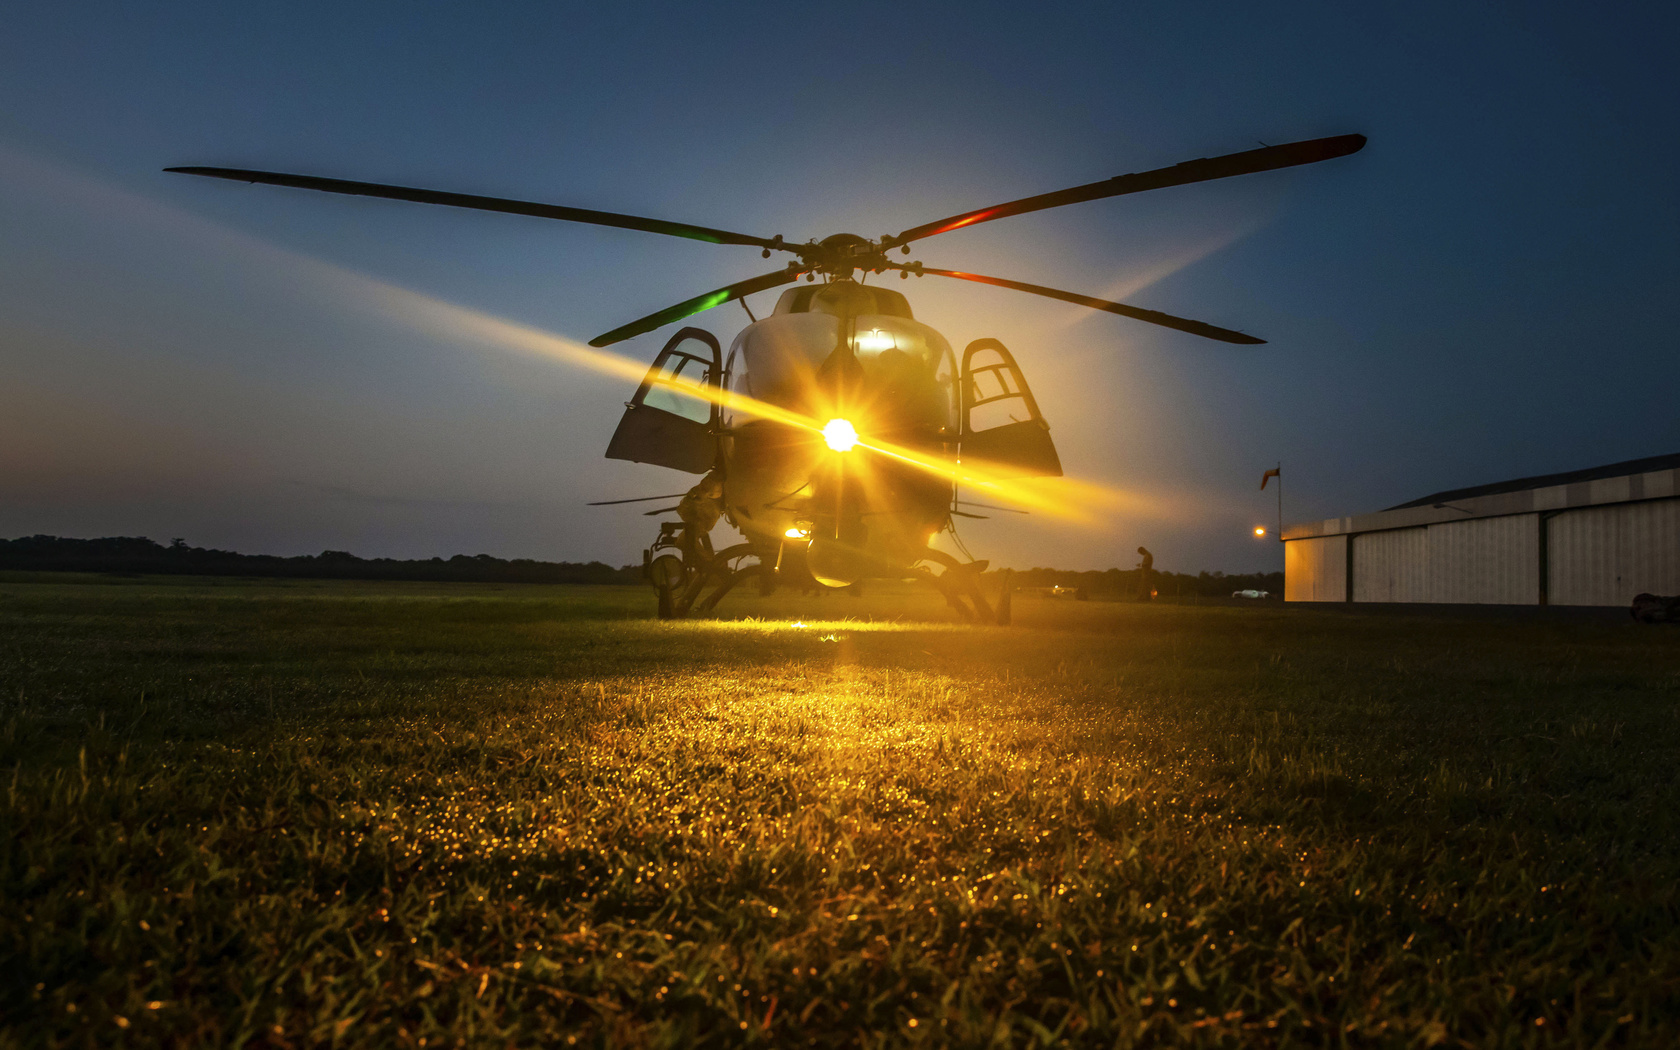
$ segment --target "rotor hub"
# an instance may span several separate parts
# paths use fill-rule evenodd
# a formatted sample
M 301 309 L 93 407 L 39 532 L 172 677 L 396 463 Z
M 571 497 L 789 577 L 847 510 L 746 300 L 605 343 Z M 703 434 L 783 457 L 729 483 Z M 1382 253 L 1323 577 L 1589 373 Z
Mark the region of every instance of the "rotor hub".
M 856 270 L 880 272 L 887 267 L 888 261 L 882 244 L 852 233 L 839 233 L 805 245 L 789 246 L 788 250 L 796 251 L 801 257 L 802 266 L 812 272 L 821 273 L 833 278 L 847 278 Z

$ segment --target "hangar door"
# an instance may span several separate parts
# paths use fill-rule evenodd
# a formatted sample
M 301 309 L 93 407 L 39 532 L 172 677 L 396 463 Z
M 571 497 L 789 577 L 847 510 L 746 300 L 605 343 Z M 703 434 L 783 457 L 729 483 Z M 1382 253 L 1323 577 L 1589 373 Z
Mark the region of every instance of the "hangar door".
M 1337 535 L 1286 541 L 1285 546 L 1285 600 L 1295 602 L 1329 601 L 1346 602 L 1346 568 L 1347 536 Z
M 1637 593 L 1680 594 L 1680 500 L 1666 499 L 1574 509 L 1559 513 L 1547 521 L 1548 603 L 1558 605 L 1627 605 Z
M 1429 602 L 1430 598 L 1428 529 L 1417 527 L 1356 534 L 1352 538 L 1353 600 L 1359 602 Z

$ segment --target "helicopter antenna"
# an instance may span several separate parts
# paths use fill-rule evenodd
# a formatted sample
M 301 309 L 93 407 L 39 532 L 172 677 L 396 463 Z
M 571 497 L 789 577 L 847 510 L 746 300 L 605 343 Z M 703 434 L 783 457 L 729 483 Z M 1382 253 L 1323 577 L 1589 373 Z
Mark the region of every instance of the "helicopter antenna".
M 960 506 L 967 506 L 978 507 L 991 510 L 1026 515 L 1031 512 L 1017 509 L 957 499 L 953 499 L 953 504 Z
M 661 500 L 672 498 L 679 498 L 686 494 L 680 493 L 675 494 L 603 501 L 586 503 L 587 506 L 605 506 Z
M 739 301 L 753 323 L 756 323 L 758 320 L 751 310 L 744 295 Z

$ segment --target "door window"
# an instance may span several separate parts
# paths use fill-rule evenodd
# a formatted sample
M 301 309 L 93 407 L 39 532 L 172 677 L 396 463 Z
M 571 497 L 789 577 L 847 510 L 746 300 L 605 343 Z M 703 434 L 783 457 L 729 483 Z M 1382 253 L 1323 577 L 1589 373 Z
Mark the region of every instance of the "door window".
M 667 347 L 644 383 L 645 393 L 641 400 L 644 405 L 701 423 L 711 423 L 715 405 L 708 395 L 716 388 L 711 386 L 714 355 L 713 349 L 697 338 L 687 337 L 675 345 Z
M 623 415 L 606 452 L 606 457 L 655 464 L 693 473 L 706 473 L 716 462 L 716 426 L 718 410 L 715 400 L 722 374 L 722 352 L 714 336 L 699 328 L 685 328 L 677 333 L 656 358 Z
M 1062 469 L 1044 420 L 1014 358 L 1000 341 L 984 338 L 971 343 L 964 351 L 961 377 L 962 459 L 1004 476 L 1061 476 Z

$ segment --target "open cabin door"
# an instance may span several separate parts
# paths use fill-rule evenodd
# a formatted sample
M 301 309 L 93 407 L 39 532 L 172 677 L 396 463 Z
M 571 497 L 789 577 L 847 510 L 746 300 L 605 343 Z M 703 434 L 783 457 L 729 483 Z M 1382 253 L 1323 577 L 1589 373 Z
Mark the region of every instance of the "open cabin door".
M 1046 424 L 1015 360 L 1002 343 L 994 339 L 980 339 L 969 344 L 963 354 L 960 378 L 961 404 L 961 460 L 1005 477 L 1060 476 L 1064 474 Z
M 655 359 L 621 419 L 606 452 L 605 457 L 657 465 L 697 474 L 705 474 L 716 462 L 716 437 L 719 409 L 715 398 L 722 384 L 722 354 L 718 341 L 707 331 L 689 326 L 676 333 Z

